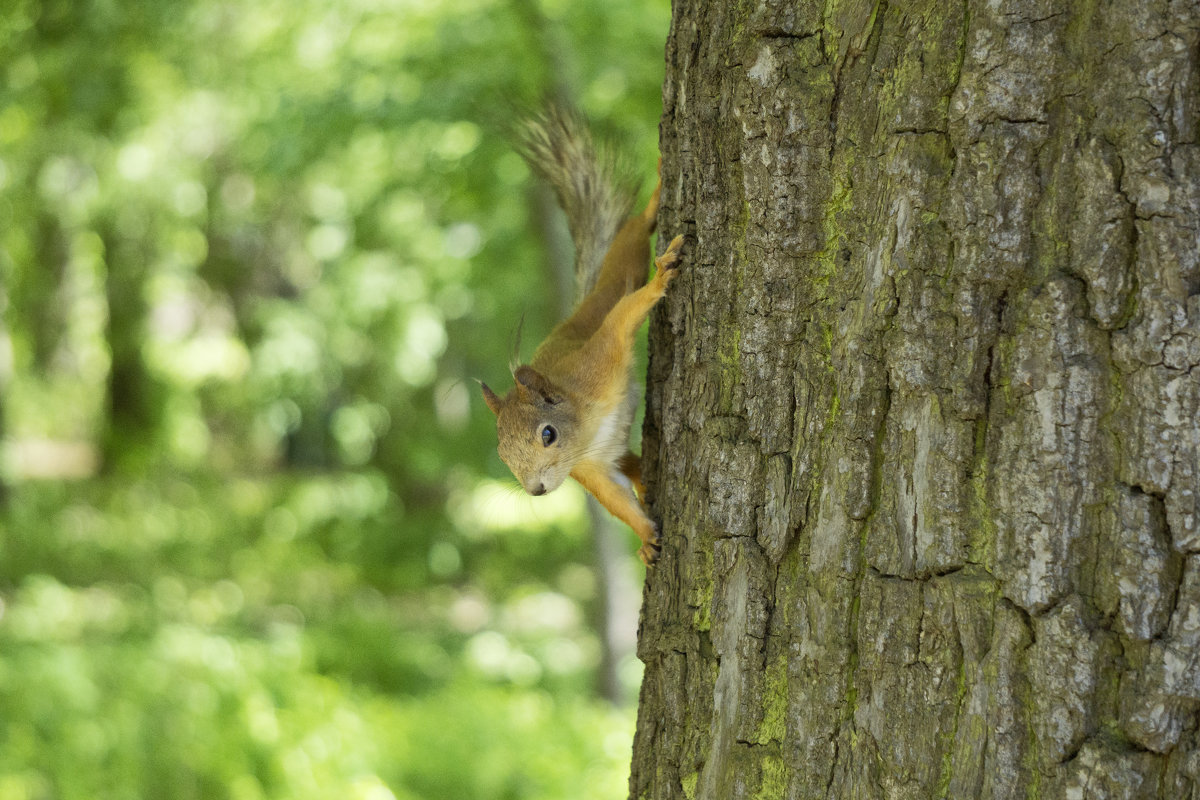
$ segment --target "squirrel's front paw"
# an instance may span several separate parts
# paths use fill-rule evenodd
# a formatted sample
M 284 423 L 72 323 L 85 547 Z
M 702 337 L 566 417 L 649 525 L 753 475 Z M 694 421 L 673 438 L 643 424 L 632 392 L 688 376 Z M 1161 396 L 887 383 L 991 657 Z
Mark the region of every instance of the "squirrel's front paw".
M 652 567 L 657 561 L 661 552 L 660 546 L 647 544 L 641 547 L 637 553 L 641 561 L 648 567 Z
M 661 547 L 662 539 L 658 524 L 652 524 L 651 533 L 649 537 L 638 551 L 638 555 L 641 560 L 647 567 L 652 566 L 656 563 L 661 553 Z

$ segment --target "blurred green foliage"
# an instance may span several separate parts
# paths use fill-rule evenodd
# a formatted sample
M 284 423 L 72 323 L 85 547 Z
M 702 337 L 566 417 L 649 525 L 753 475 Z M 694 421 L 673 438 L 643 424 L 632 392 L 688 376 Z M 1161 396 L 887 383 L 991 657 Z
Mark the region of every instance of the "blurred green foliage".
M 516 113 L 553 87 L 568 87 L 605 136 L 652 175 L 668 4 L 612 0 L 7 0 L 0 8 L 0 281 L 0 800 L 47 798 L 601 798 L 624 794 L 633 714 L 595 698 L 600 643 L 590 625 L 596 593 L 581 493 L 567 488 L 535 502 L 521 495 L 495 454 L 495 432 L 472 378 L 505 385 L 513 329 L 524 314 L 528 342 L 549 330 L 557 301 L 533 211 L 531 178 L 505 135 Z

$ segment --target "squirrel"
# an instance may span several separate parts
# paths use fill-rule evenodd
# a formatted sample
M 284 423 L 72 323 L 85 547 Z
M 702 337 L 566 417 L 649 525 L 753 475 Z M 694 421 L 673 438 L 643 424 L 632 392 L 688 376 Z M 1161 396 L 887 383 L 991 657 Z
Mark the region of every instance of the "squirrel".
M 616 179 L 613 164 L 598 154 L 584 125 L 573 111 L 554 106 L 523 124 L 522 155 L 535 173 L 550 184 L 566 214 L 576 253 L 575 266 L 580 300 L 573 313 L 553 329 L 528 362 L 512 370 L 516 386 L 502 398 L 481 382 L 484 401 L 497 418 L 499 455 L 529 495 L 539 496 L 557 489 L 570 475 L 612 513 L 630 526 L 642 542 L 638 555 L 648 567 L 657 560 L 661 544 L 658 526 L 649 518 L 639 498 L 644 497 L 640 458 L 629 450 L 628 438 L 638 398 L 630 383 L 634 341 L 639 327 L 675 277 L 683 236 L 675 236 L 662 256 L 655 259 L 655 276 L 646 282 L 650 234 L 654 232 L 661 188 L 661 176 L 644 210 L 630 216 L 635 193 Z

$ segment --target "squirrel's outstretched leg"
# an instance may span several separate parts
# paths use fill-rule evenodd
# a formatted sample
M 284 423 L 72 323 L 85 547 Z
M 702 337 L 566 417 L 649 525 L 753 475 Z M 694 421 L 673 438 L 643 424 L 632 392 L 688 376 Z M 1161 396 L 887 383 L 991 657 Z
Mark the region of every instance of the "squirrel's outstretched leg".
M 656 525 L 649 518 L 623 475 L 604 464 L 593 462 L 581 462 L 570 474 L 611 513 L 630 526 L 642 542 L 642 546 L 638 551 L 639 558 L 648 566 L 656 561 L 660 551 L 660 536 Z
M 656 274 L 650 281 L 640 288 L 622 298 L 606 316 L 599 333 L 618 337 L 623 344 L 630 344 L 648 313 L 664 295 L 670 282 L 679 271 L 674 266 L 678 259 L 684 236 L 677 236 L 670 244 L 666 252 L 655 260 Z
M 595 387 L 594 394 L 604 387 L 616 385 L 616 375 L 625 373 L 632 357 L 632 350 L 637 332 L 650 310 L 663 297 L 670 282 L 678 272 L 674 265 L 678 259 L 684 236 L 677 236 L 670 244 L 666 252 L 655 260 L 656 273 L 653 279 L 639 289 L 622 297 L 605 316 L 599 327 L 575 357 L 576 363 L 587 367 L 576 372 L 577 380 L 582 384 Z

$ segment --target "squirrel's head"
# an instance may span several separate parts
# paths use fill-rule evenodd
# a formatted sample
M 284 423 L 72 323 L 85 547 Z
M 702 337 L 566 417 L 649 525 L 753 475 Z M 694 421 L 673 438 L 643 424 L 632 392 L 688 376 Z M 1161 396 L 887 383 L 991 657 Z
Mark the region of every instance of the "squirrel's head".
M 485 401 L 497 418 L 500 457 L 530 495 L 542 495 L 559 487 L 569 474 L 577 459 L 578 443 L 573 441 L 579 426 L 575 406 L 561 390 L 530 366 L 520 366 L 514 373 L 516 384 L 506 397 L 500 398 L 485 384 L 481 384 Z

